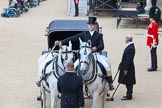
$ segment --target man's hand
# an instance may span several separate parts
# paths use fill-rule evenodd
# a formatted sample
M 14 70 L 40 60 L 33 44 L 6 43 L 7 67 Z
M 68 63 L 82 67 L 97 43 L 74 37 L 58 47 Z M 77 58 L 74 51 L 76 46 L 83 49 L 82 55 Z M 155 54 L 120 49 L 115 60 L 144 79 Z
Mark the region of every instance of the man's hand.
M 153 39 L 153 45 L 157 45 L 156 39 Z
M 93 52 L 96 52 L 97 50 L 96 46 L 95 48 L 94 46 L 92 49 Z
M 61 41 L 55 41 L 55 45 L 58 46 L 61 44 Z
M 124 70 L 124 75 L 126 76 L 128 73 L 128 71 Z

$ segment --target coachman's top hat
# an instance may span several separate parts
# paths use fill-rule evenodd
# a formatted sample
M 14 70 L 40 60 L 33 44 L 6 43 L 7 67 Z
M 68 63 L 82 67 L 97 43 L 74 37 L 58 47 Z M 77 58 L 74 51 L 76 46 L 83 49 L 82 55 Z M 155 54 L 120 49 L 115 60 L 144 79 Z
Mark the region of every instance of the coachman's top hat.
M 156 6 L 154 6 L 150 8 L 149 14 L 149 18 L 151 18 L 155 20 L 157 22 L 159 22 L 161 18 L 161 10 Z
M 98 19 L 95 17 L 88 17 L 88 21 L 87 24 L 97 24 L 96 20 Z

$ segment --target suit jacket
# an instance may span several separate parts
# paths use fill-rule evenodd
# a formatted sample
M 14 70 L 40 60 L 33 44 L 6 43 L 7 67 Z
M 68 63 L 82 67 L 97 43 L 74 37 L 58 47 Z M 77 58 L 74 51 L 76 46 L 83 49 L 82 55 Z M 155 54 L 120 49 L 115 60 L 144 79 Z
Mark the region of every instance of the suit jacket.
M 66 72 L 65 74 L 61 76 L 58 80 L 57 86 L 58 90 L 61 94 L 61 108 L 75 108 L 84 107 L 84 103 L 83 90 L 83 86 L 82 79 L 79 77 L 78 77 L 76 73 L 72 72 Z
M 92 46 L 93 47 L 97 47 L 97 51 L 95 52 L 98 52 L 104 49 L 103 34 L 101 34 L 96 31 L 95 31 L 93 35 L 91 36 L 89 31 L 85 31 L 81 33 L 70 37 L 65 39 L 61 41 L 63 45 L 66 44 L 71 40 L 73 42 L 78 42 L 79 44 L 79 38 L 83 39 L 82 40 L 82 41 L 87 42 L 89 40 L 91 40 Z
M 118 82 L 122 84 L 128 84 L 126 85 L 136 84 L 135 73 L 134 59 L 135 53 L 135 48 L 133 43 L 131 44 L 129 44 L 125 49 L 123 53 L 122 59 L 120 64 L 119 65 L 119 70 L 120 70 Z M 128 72 L 128 73 L 125 77 L 124 74 L 124 70 L 127 70 Z

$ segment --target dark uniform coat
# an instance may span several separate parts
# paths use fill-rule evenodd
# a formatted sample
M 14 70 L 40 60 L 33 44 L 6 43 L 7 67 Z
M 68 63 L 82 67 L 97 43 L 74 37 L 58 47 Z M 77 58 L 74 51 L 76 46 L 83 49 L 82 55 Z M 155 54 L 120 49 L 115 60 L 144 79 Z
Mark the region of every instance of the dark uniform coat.
M 99 33 L 96 31 L 94 33 L 91 37 L 91 35 L 89 31 L 84 31 L 86 32 L 83 32 L 79 34 L 73 36 L 65 39 L 61 41 L 63 45 L 66 44 L 71 40 L 73 42 L 77 42 L 78 41 L 79 43 L 79 38 L 83 39 L 82 40 L 82 41 L 87 42 L 89 41 L 87 40 L 91 40 L 92 44 L 92 47 L 96 47 L 97 49 L 96 53 L 97 52 L 98 52 L 104 49 L 103 35 Z
M 135 48 L 133 43 L 129 45 L 125 48 L 125 49 L 123 53 L 122 60 L 120 64 L 119 65 L 119 70 L 120 70 L 118 82 L 122 84 L 130 85 L 132 84 L 136 84 L 135 73 L 134 59 L 135 53 Z M 124 74 L 124 70 L 127 70 L 128 72 L 128 73 L 125 77 Z M 124 79 L 123 77 L 124 75 Z
M 61 108 L 76 108 L 83 107 L 84 105 L 83 89 L 83 85 L 82 80 L 80 77 L 78 77 L 76 73 L 72 72 L 66 72 L 65 74 L 58 79 L 57 87 L 59 92 L 61 93 Z

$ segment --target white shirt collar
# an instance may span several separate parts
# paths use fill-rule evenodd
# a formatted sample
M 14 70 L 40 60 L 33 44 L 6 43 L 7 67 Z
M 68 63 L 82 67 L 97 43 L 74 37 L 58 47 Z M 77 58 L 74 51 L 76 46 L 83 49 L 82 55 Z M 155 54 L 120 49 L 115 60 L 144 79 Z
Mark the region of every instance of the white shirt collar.
M 126 44 L 125 48 L 126 48 L 130 45 L 134 43 L 132 42 L 130 42 Z
M 93 31 L 89 31 L 91 36 L 93 36 L 93 35 L 95 31 L 95 28 Z

